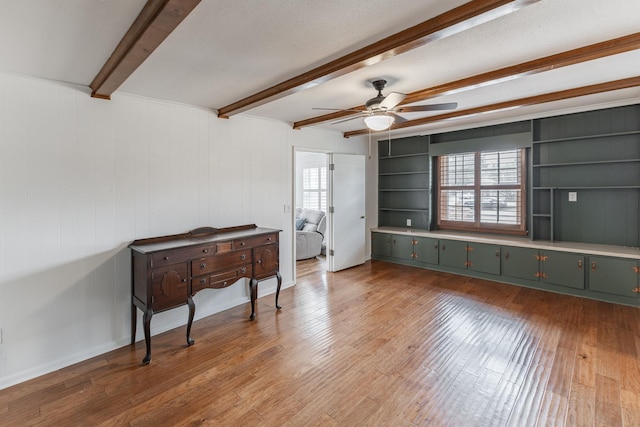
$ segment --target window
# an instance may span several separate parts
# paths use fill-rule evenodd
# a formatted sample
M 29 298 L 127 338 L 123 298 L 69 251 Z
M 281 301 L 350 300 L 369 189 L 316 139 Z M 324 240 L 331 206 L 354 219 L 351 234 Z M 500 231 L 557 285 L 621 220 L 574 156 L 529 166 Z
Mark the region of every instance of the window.
M 438 208 L 437 221 L 439 228 L 449 229 L 499 231 L 508 233 L 525 234 L 525 207 L 524 148 L 514 150 L 478 152 L 444 155 L 438 158 Z
M 303 193 L 302 202 L 303 208 L 326 211 L 327 198 L 326 185 L 326 167 L 311 167 L 303 168 L 302 172 L 303 178 Z

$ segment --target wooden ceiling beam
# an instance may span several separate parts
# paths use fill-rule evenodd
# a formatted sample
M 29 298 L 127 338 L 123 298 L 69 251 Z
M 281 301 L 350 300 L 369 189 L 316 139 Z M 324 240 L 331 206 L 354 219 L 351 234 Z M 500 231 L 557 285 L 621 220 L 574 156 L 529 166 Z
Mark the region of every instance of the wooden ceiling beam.
M 218 109 L 218 117 L 227 118 L 233 115 L 317 85 L 353 71 L 375 64 L 418 47 L 508 14 L 540 0 L 473 0 L 438 16 L 341 57 L 328 63 L 228 105 Z
M 148 0 L 138 16 L 90 85 L 92 91 L 91 96 L 97 98 L 110 99 L 111 95 L 149 56 L 202 0 Z
M 640 76 L 628 78 L 565 90 L 508 101 L 462 110 L 454 111 L 447 113 L 408 121 L 392 126 L 392 129 L 400 129 L 424 125 L 445 120 L 515 108 L 540 104 L 568 99 L 640 86 Z M 344 133 L 345 138 L 369 133 L 369 129 L 361 129 Z
M 547 71 L 634 50 L 640 49 L 640 33 L 633 34 L 575 49 L 511 66 L 435 86 L 410 93 L 399 105 L 410 104 L 438 96 L 466 91 L 481 86 L 491 85 L 501 82 Z M 328 121 L 348 117 L 354 113 L 346 111 L 341 111 L 296 122 L 292 125 L 295 130 L 304 127 Z M 364 106 L 352 107 L 347 109 L 364 110 Z

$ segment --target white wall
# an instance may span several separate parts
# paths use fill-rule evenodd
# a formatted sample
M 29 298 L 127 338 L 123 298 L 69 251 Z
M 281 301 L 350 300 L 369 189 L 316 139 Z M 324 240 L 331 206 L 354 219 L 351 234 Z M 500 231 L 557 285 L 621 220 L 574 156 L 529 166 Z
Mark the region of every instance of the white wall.
M 366 139 L 343 139 L 339 134 L 309 129 L 294 131 L 286 124 L 247 117 L 220 120 L 209 110 L 118 94 L 110 101 L 91 99 L 87 89 L 20 76 L 0 74 L 0 330 L 0 389 L 130 343 L 130 255 L 127 245 L 134 239 L 184 232 L 199 226 L 223 227 L 250 223 L 281 229 L 281 270 L 285 287 L 293 285 L 292 216 L 283 207 L 293 204 L 293 146 L 363 154 L 367 153 Z M 246 285 L 238 284 L 224 290 L 206 290 L 196 295 L 196 319 L 248 301 Z M 187 308 L 183 307 L 153 316 L 152 335 L 186 323 Z M 368 185 L 369 228 L 375 225 L 375 181 Z M 274 291 L 274 279 L 260 286 L 260 296 Z M 143 339 L 140 314 L 137 339 Z

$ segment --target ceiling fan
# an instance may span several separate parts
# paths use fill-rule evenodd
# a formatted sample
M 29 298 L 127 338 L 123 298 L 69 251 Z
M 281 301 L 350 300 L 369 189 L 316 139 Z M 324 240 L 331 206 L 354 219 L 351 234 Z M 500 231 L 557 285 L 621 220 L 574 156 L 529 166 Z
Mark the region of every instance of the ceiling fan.
M 341 123 L 359 118 L 363 118 L 367 127 L 372 130 L 377 131 L 388 129 L 392 124 L 406 122 L 407 119 L 397 114 L 398 113 L 433 111 L 454 109 L 457 108 L 457 103 L 446 103 L 411 106 L 397 106 L 404 100 L 407 95 L 402 93 L 392 92 L 385 96 L 381 93 L 388 81 L 382 79 L 378 79 L 371 82 L 373 86 L 378 92 L 377 96 L 368 100 L 365 104 L 365 110 L 315 108 L 313 109 L 340 111 L 351 111 L 357 114 L 347 119 L 333 122 L 333 124 Z

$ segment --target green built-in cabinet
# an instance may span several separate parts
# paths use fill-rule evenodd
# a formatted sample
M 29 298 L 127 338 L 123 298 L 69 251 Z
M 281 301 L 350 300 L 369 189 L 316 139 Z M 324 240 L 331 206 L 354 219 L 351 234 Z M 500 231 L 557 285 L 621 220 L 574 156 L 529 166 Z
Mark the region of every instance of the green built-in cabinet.
M 372 258 L 434 270 L 443 271 L 557 292 L 630 305 L 640 305 L 638 295 L 640 288 L 640 251 L 631 258 L 624 256 L 603 256 L 569 250 L 528 247 L 513 245 L 496 238 L 494 243 L 473 241 L 462 236 L 458 239 L 436 237 L 437 233 L 430 233 L 433 237 L 422 236 L 411 233 L 396 233 L 388 231 L 373 231 L 372 236 Z
M 412 228 L 429 229 L 430 185 L 430 162 L 428 153 L 429 143 L 428 137 L 419 136 L 399 139 L 378 141 L 378 155 L 379 159 L 378 172 L 378 220 L 380 225 L 403 227 L 407 226 L 407 220 L 410 220 Z
M 618 107 L 431 135 L 378 141 L 379 172 L 378 199 L 378 227 L 407 227 L 407 220 L 411 221 L 411 229 L 433 230 L 435 208 L 432 189 L 434 178 L 431 168 L 435 156 L 441 154 L 444 145 L 455 151 L 496 149 L 500 146 L 528 147 L 527 229 L 532 240 L 576 242 L 631 247 L 640 247 L 640 105 Z

